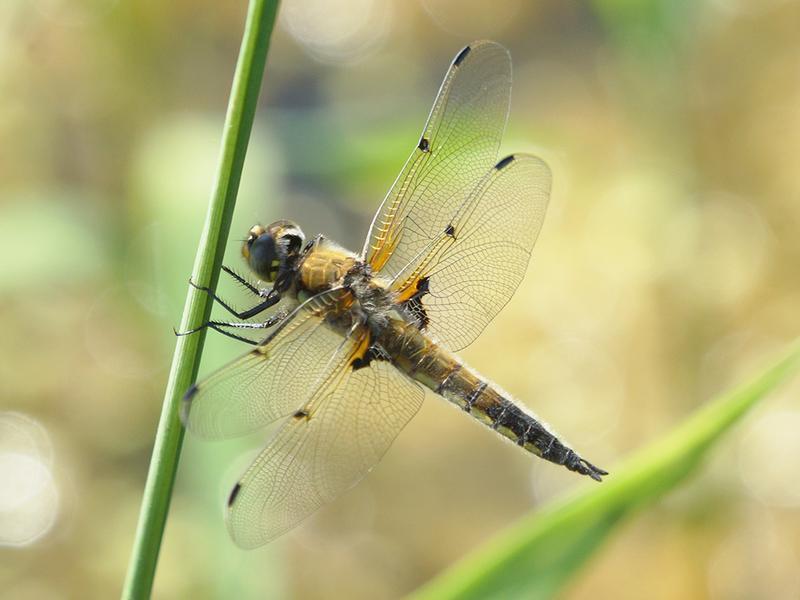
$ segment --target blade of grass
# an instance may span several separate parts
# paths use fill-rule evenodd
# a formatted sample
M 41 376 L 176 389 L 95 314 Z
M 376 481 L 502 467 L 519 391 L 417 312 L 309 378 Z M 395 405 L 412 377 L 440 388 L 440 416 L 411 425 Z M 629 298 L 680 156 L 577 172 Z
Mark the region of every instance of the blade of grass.
M 215 288 L 224 252 L 262 81 L 266 58 L 278 7 L 278 0 L 250 0 L 224 126 L 221 152 L 214 186 L 192 273 L 192 281 Z M 178 338 L 169 375 L 142 502 L 140 516 L 122 596 L 125 600 L 150 597 L 177 468 L 183 435 L 179 414 L 181 397 L 196 378 L 205 337 L 204 332 Z M 212 308 L 207 295 L 189 287 L 180 327 L 183 332 L 196 327 L 208 320 Z
M 670 433 L 638 453 L 620 467 L 601 486 L 591 486 L 526 518 L 460 562 L 411 596 L 415 600 L 481 599 L 494 598 L 551 598 L 559 592 L 619 523 L 635 510 L 655 501 L 691 474 L 714 444 L 761 399 L 800 369 L 800 344 L 795 343 L 786 355 L 748 383 L 739 387 L 710 403 Z

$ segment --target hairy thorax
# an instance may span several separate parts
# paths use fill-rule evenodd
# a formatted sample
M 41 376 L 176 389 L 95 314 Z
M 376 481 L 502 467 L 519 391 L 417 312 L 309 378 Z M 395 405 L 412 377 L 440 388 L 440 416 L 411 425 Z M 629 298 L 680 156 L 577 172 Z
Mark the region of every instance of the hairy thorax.
M 374 277 L 369 266 L 355 254 L 325 239 L 318 239 L 311 246 L 299 265 L 297 276 L 298 290 L 304 296 L 309 296 L 338 287 L 342 288 L 342 295 L 338 308 L 335 312 L 349 320 L 351 314 L 363 323 L 368 324 L 373 331 L 382 328 L 391 317 L 403 319 L 385 282 Z M 343 322 L 337 319 L 337 325 L 342 328 Z
M 318 239 L 309 249 L 299 265 L 299 287 L 312 295 L 330 289 L 339 283 L 358 261 L 357 257 L 350 252 L 325 240 Z

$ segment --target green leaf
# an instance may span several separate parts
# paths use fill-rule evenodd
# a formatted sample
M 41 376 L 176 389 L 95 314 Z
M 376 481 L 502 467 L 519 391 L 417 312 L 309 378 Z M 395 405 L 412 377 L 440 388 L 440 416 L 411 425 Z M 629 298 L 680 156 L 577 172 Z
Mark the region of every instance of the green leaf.
M 634 511 L 649 505 L 675 487 L 694 471 L 718 440 L 760 400 L 800 369 L 800 344 L 795 343 L 786 355 L 750 382 L 722 396 L 701 409 L 684 423 L 616 468 L 603 484 L 584 488 L 579 492 L 528 517 L 426 585 L 411 597 L 417 600 L 512 598 L 550 598 L 557 594 L 617 526 Z
M 192 280 L 203 286 L 216 287 L 236 199 L 262 81 L 268 48 L 278 7 L 278 0 L 250 0 L 223 131 L 221 152 L 214 185 L 192 272 Z M 122 597 L 128 599 L 150 597 L 182 443 L 183 429 L 179 417 L 180 399 L 196 378 L 204 341 L 204 332 L 178 338 L 166 389 L 144 493 L 139 521 Z M 189 286 L 180 328 L 185 331 L 195 328 L 208 320 L 212 308 L 207 295 Z

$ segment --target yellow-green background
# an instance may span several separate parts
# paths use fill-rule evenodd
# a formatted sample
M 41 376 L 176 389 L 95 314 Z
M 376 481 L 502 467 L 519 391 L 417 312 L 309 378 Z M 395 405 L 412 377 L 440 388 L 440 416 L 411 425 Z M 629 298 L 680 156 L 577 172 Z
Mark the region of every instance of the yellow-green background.
M 251 224 L 287 217 L 357 250 L 379 202 L 414 144 L 449 60 L 473 38 L 493 38 L 510 48 L 514 63 L 512 110 L 502 152 L 534 151 L 550 163 L 555 181 L 549 213 L 526 278 L 513 300 L 463 358 L 526 403 L 593 462 L 613 471 L 615 461 L 664 432 L 713 395 L 740 380 L 800 331 L 800 3 L 790 0 L 461 2 L 454 0 L 285 0 L 275 33 L 231 238 L 240 238 Z M 108 598 L 120 594 L 177 324 L 216 162 L 223 117 L 244 16 L 245 2 L 126 0 L 2 0 L 0 12 L 0 469 L 13 469 L 0 482 L 0 542 L 25 518 L 32 531 L 52 520 L 47 533 L 25 545 L 0 548 L 0 598 Z M 593 483 L 529 457 L 432 396 L 377 469 L 362 484 L 283 539 L 255 552 L 240 552 L 227 538 L 222 518 L 223 498 L 265 436 L 218 444 L 186 440 L 155 586 L 155 597 L 393 598 L 409 592 L 525 513 L 565 490 Z M 718 449 L 714 459 L 691 483 L 624 527 L 576 579 L 568 598 L 795 598 L 800 596 L 800 385 L 773 397 Z M 242 347 L 210 335 L 202 371 L 233 357 Z M 49 500 L 34 511 L 15 485 L 41 472 Z M 239 267 L 238 243 L 231 241 L 227 263 Z

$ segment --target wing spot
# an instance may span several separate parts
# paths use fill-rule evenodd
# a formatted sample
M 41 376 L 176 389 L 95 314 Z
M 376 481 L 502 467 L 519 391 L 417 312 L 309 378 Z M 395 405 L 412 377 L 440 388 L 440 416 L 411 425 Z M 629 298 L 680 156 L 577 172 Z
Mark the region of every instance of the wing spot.
M 495 170 L 500 170 L 509 165 L 515 159 L 514 155 L 510 155 L 500 160 L 495 166 Z
M 234 487 L 228 499 L 227 505 L 228 507 L 232 506 L 241 489 L 241 483 L 237 483 Z
M 195 383 L 188 389 L 184 395 L 183 400 L 185 402 L 190 402 L 195 395 L 198 391 L 198 385 Z
M 297 411 L 292 415 L 294 419 L 298 421 L 303 419 L 308 420 L 310 419 L 310 413 L 303 409 L 301 409 Z
M 428 139 L 424 137 L 422 137 L 418 145 L 418 149 L 422 151 L 423 152 L 430 152 L 430 143 Z
M 453 225 L 452 224 L 448 224 L 444 231 L 444 233 L 452 238 L 455 238 L 455 229 Z
M 425 276 L 420 278 L 417 282 L 416 289 L 419 295 L 423 295 L 429 293 L 430 289 L 429 284 L 429 276 Z
M 471 50 L 471 46 L 465 46 L 459 53 L 454 60 L 454 65 L 459 66 L 465 59 Z

